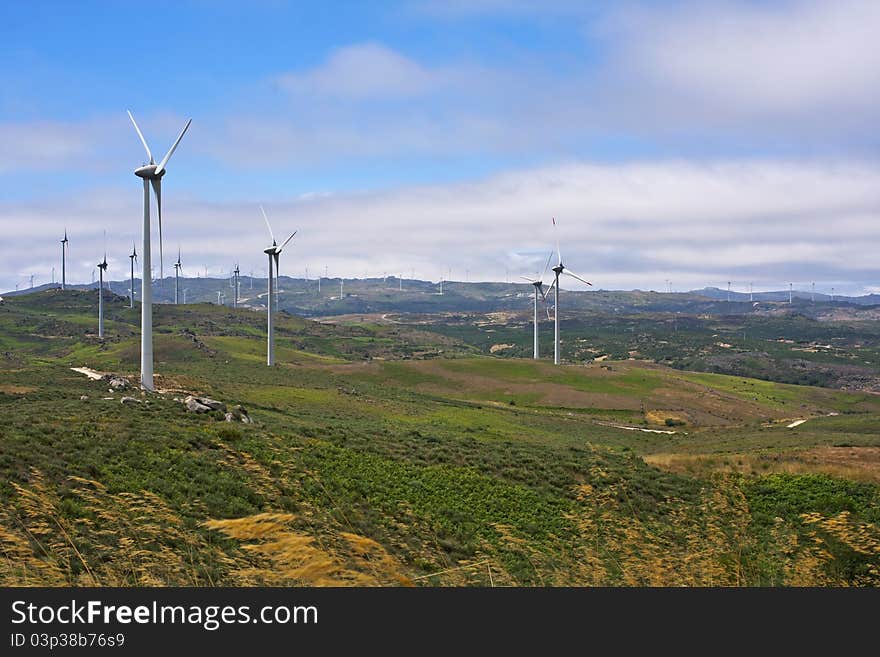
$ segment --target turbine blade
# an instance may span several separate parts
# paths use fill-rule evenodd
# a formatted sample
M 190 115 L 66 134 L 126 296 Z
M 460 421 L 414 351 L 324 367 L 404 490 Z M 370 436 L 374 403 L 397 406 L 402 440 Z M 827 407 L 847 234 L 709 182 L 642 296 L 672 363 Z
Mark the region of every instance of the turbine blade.
M 556 285 L 557 285 L 558 277 L 555 277 L 553 281 L 549 287 L 548 288 L 545 294 L 545 298 L 550 295 L 550 294 Z
M 262 205 L 259 205 L 260 209 L 265 222 L 270 233 L 271 239 L 272 237 L 273 244 L 276 244 L 276 241 L 268 219 L 264 209 Z
M 170 149 L 157 167 L 155 174 L 158 175 L 163 171 L 167 163 L 179 144 L 182 138 L 191 124 L 192 120 L 190 117 L 187 121 L 183 129 Z
M 547 262 L 543 271 L 540 276 L 541 279 L 546 274 L 549 269 L 553 254 L 552 249 L 548 257 Z
M 156 197 L 157 203 L 158 226 L 160 247 L 160 280 L 164 279 L 164 261 L 163 248 L 162 215 L 161 190 L 161 178 L 151 178 L 150 181 Z
M 528 281 L 528 282 L 533 284 L 534 283 L 536 279 L 530 277 L 524 276 L 520 276 L 521 279 Z
M 283 248 L 290 242 L 295 235 L 297 231 L 294 231 L 290 236 L 278 249 L 278 253 L 280 253 Z
M 131 112 L 127 111 L 129 117 L 148 155 L 150 164 L 154 163 L 153 157 L 146 141 L 142 133 Z
M 581 277 L 566 269 L 562 273 L 578 280 L 590 286 L 592 286 L 592 284 Z

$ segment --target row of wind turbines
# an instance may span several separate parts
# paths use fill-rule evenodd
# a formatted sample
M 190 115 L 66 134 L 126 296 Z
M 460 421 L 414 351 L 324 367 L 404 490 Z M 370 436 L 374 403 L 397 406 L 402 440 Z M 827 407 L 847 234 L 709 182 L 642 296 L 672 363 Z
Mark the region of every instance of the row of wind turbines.
M 166 167 L 192 122 L 189 118 L 166 154 L 157 165 L 147 142 L 134 117 L 129 110 L 128 115 L 149 159 L 147 163 L 135 169 L 134 174 L 143 180 L 143 239 L 140 263 L 142 267 L 141 286 L 141 386 L 147 390 L 154 390 L 154 375 L 152 325 L 151 188 L 155 197 L 160 251 L 160 272 L 164 279 L 162 232 L 162 205 L 161 182 L 167 171 Z M 534 334 L 533 359 L 539 359 L 539 301 L 546 302 L 548 296 L 553 292 L 554 326 L 554 364 L 560 364 L 560 276 L 567 276 L 592 287 L 590 282 L 576 274 L 564 265 L 558 239 L 556 235 L 556 265 L 550 267 L 553 257 L 552 251 L 543 270 L 532 277 L 522 277 L 534 286 Z M 267 323 L 267 366 L 273 366 L 275 362 L 275 348 L 273 318 L 275 310 L 275 288 L 280 255 L 296 234 L 296 230 L 279 246 L 264 208 L 260 205 L 260 209 L 273 243 L 262 251 L 268 256 Z M 106 254 L 98 266 L 100 279 L 99 310 L 99 337 L 103 337 L 103 280 L 107 265 Z M 65 230 L 62 246 L 62 291 L 66 286 L 66 257 L 69 239 Z M 134 268 L 139 256 L 133 244 L 130 260 L 132 289 L 129 303 L 134 307 Z M 179 252 L 175 264 L 175 303 L 179 303 L 179 276 L 183 268 Z M 237 305 L 239 289 L 239 270 L 237 264 L 233 274 L 234 304 Z M 544 277 L 550 269 L 553 273 L 553 281 L 545 292 Z M 554 217 L 552 230 L 557 231 Z
M 134 170 L 134 174 L 143 180 L 143 238 L 140 258 L 134 245 L 130 254 L 131 284 L 130 307 L 134 308 L 134 282 L 135 264 L 139 261 L 142 268 L 141 285 L 141 387 L 149 391 L 154 390 L 154 374 L 152 320 L 151 188 L 155 199 L 159 241 L 160 272 L 164 280 L 161 182 L 167 171 L 166 167 L 192 122 L 189 118 L 166 154 L 157 165 L 147 142 L 130 110 L 128 116 L 150 161 Z M 524 276 L 535 288 L 534 311 L 534 358 L 539 358 L 538 329 L 538 301 L 545 301 L 550 292 L 554 293 L 554 364 L 560 364 L 559 304 L 560 276 L 568 276 L 588 285 L 593 285 L 564 266 L 557 238 L 556 243 L 557 264 L 551 268 L 552 252 L 542 273 L 530 278 Z M 296 234 L 295 230 L 279 246 L 264 208 L 260 205 L 260 211 L 268 229 L 272 244 L 263 250 L 268 259 L 267 324 L 267 366 L 275 365 L 275 347 L 273 317 L 275 310 L 275 287 L 280 255 Z M 107 265 L 106 255 L 98 265 L 100 281 L 99 306 L 99 337 L 104 337 L 103 304 L 103 280 Z M 62 290 L 66 288 L 66 258 L 69 240 L 65 229 L 62 245 Z M 179 252 L 175 264 L 175 303 L 179 303 L 179 276 L 183 268 Z M 237 304 L 239 289 L 239 270 L 237 265 L 233 273 L 234 299 Z M 545 293 L 543 279 L 549 269 L 553 271 L 555 277 Z M 557 224 L 553 218 L 554 233 Z

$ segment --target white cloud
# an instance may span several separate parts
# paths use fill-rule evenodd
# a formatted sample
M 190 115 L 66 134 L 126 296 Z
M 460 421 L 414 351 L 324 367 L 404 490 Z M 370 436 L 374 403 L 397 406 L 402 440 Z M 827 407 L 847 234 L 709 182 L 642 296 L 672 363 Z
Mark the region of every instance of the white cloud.
M 852 118 L 828 113 L 837 111 L 866 112 L 880 109 L 880 50 L 875 45 L 880 28 L 880 4 L 873 0 L 801 0 L 781 3 L 715 2 L 688 2 L 673 6 L 622 9 L 607 16 L 600 33 L 610 42 L 614 56 L 609 74 L 623 77 L 622 86 L 633 85 L 635 96 L 653 95 L 658 108 L 681 113 L 687 121 L 698 115 L 710 123 L 733 119 L 770 117 L 797 120 L 807 116 L 822 119 L 833 125 L 847 124 Z
M 276 82 L 283 89 L 299 96 L 316 95 L 357 99 L 379 98 L 384 99 L 418 96 L 433 91 L 447 83 L 449 74 L 441 70 L 432 70 L 379 43 L 361 43 L 340 48 L 331 53 L 328 59 L 321 66 L 302 73 L 287 73 L 277 77 Z
M 283 271 L 301 275 L 307 265 L 312 275 L 329 265 L 330 275 L 354 276 L 408 273 L 437 280 L 451 267 L 455 278 L 462 279 L 469 268 L 471 280 L 503 280 L 508 267 L 512 277 L 542 267 L 553 242 L 549 217 L 557 216 L 564 257 L 573 269 L 602 288 L 631 287 L 662 289 L 667 277 L 680 289 L 732 281 L 781 288 L 789 281 L 825 281 L 843 291 L 842 280 L 857 290 L 880 279 L 875 255 L 880 249 L 880 165 L 859 162 L 828 164 L 753 159 L 699 164 L 668 160 L 613 165 L 575 164 L 516 171 L 469 183 L 414 187 L 368 193 L 314 195 L 268 206 L 276 231 L 300 230 L 282 263 Z M 141 197 L 134 191 L 99 190 L 70 205 L 3 203 L 0 207 L 0 222 L 13 238 L 0 244 L 0 260 L 7 263 L 0 286 L 10 288 L 36 268 L 45 280 L 57 256 L 57 235 L 68 224 L 77 263 L 73 276 L 87 281 L 92 260 L 101 255 L 100 228 L 107 225 L 111 240 L 111 275 L 124 278 L 131 233 L 138 231 Z M 165 196 L 166 249 L 170 254 L 181 242 L 184 262 L 191 272 L 207 263 L 215 273 L 238 259 L 244 271 L 263 268 L 264 228 L 254 203 L 209 203 L 184 197 L 185 189 Z M 29 254 L 14 246 L 27 242 L 33 246 Z

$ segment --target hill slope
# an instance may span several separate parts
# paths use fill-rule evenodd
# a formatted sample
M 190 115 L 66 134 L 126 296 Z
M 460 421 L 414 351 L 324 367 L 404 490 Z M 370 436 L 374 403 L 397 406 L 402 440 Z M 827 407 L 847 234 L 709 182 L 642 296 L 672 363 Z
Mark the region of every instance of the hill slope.
M 0 578 L 6 584 L 211 584 L 498 585 L 520 584 L 743 585 L 878 583 L 880 489 L 869 459 L 810 459 L 843 448 L 861 456 L 880 447 L 880 399 L 872 395 L 685 372 L 633 361 L 555 368 L 546 363 L 475 356 L 475 348 L 422 327 L 325 325 L 280 315 L 277 368 L 265 368 L 261 315 L 206 305 L 155 308 L 158 394 L 114 390 L 69 368 L 87 367 L 136 380 L 137 316 L 118 299 L 108 304 L 107 340 L 92 335 L 95 307 L 90 295 L 47 293 L 10 299 L 0 307 L 0 472 L 0 550 Z M 254 424 L 224 423 L 222 412 L 190 413 L 180 401 L 188 393 L 244 406 Z M 794 418 L 808 421 L 787 430 Z

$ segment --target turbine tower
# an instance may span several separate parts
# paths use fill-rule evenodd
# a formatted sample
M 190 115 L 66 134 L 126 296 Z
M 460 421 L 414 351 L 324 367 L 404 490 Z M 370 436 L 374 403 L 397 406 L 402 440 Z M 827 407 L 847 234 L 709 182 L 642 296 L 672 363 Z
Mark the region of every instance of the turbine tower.
M 98 338 L 104 338 L 104 322 L 103 299 L 103 288 L 104 272 L 106 271 L 108 264 L 106 260 L 106 252 L 104 255 L 103 261 L 97 265 L 99 272 L 99 306 L 98 329 Z
M 556 244 L 556 248 L 558 259 L 557 265 L 552 268 L 556 277 L 547 292 L 554 291 L 554 365 L 560 365 L 560 343 L 559 320 L 559 278 L 561 274 L 567 275 L 592 287 L 592 284 L 581 277 L 566 269 L 562 261 L 561 252 L 557 235 Z M 555 232 L 556 226 L 555 217 L 552 219 Z
M 60 240 L 62 247 L 62 274 L 61 289 L 64 290 L 66 289 L 66 255 L 69 241 L 67 236 L 66 227 L 65 227 L 63 240 Z
M 174 263 L 175 275 L 175 283 L 174 304 L 177 305 L 179 304 L 179 274 L 182 269 L 180 249 L 179 247 L 178 252 L 178 260 Z
M 753 283 L 750 282 L 749 287 L 750 302 L 754 301 L 753 300 Z
M 137 260 L 137 255 L 135 245 L 133 241 L 131 254 L 129 255 L 130 261 L 130 308 L 133 308 L 134 286 L 134 265 Z
M 278 246 L 269 222 L 265 212 L 261 204 L 260 209 L 268 229 L 273 242 L 271 246 L 264 249 L 264 253 L 267 254 L 269 263 L 268 274 L 267 307 L 267 366 L 273 366 L 275 361 L 274 346 L 273 309 L 273 266 L 277 269 L 279 262 L 279 256 L 285 246 L 289 243 L 296 233 L 295 230 L 280 247 Z
M 539 274 L 537 272 L 534 278 L 530 278 L 526 276 L 521 276 L 521 278 L 528 281 L 535 288 L 534 303 L 534 316 L 533 321 L 534 325 L 533 336 L 533 359 L 539 360 L 539 328 L 538 309 L 539 295 L 542 302 L 545 301 L 546 297 L 543 290 L 543 277 L 547 270 L 552 259 L 552 250 L 543 273 Z
M 790 305 L 791 305 L 793 301 L 793 283 L 790 283 L 789 306 Z
M 141 387 L 150 391 L 154 389 L 153 380 L 152 308 L 152 289 L 150 237 L 151 233 L 150 208 L 150 186 L 152 186 L 156 200 L 160 247 L 160 271 L 163 276 L 162 231 L 161 192 L 161 180 L 166 172 L 165 168 L 191 123 L 192 119 L 188 119 L 183 129 L 172 146 L 157 166 L 154 161 L 151 151 L 130 110 L 128 115 L 144 147 L 150 162 L 136 169 L 134 174 L 143 179 L 144 203 L 142 262 L 141 362 Z

